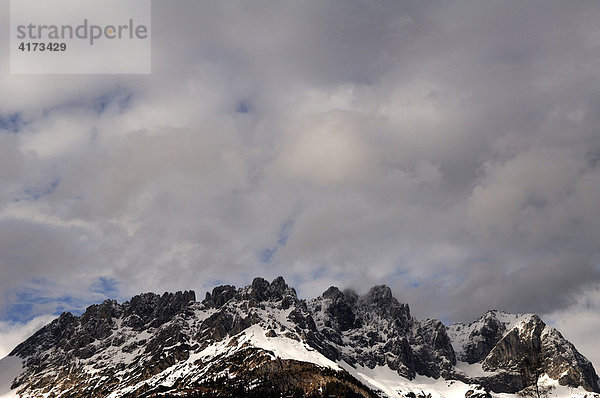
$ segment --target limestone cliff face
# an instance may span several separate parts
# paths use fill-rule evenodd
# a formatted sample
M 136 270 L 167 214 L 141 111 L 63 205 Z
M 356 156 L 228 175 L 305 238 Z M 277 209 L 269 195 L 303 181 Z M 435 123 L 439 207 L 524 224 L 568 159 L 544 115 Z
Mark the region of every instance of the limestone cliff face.
M 483 361 L 500 340 L 506 331 L 506 326 L 499 320 L 498 320 L 493 312 L 487 312 L 484 316 L 479 325 L 470 332 L 468 343 L 465 347 L 463 359 L 470 364 L 471 364 Z
M 532 369 L 541 366 L 541 334 L 545 327 L 545 325 L 538 316 L 532 315 L 529 319 L 522 321 L 505 334 L 491 350 L 484 360 L 482 366 L 484 370 L 493 371 L 500 369 L 518 372 L 521 369 Z
M 589 391 L 599 391 L 598 378 L 591 363 L 577 351 L 573 345 L 569 342 L 555 329 L 546 325 L 538 316 L 534 315 L 518 324 L 503 337 L 490 352 L 483 362 L 483 369 L 491 371 L 506 370 L 518 373 L 526 380 L 532 380 L 538 375 L 546 374 L 557 381 L 562 385 L 582 386 Z

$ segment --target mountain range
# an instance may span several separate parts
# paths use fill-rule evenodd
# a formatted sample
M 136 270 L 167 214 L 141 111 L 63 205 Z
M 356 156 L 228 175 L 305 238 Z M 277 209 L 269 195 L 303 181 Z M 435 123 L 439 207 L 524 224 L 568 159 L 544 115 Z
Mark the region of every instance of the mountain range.
M 411 316 L 409 306 L 394 298 L 389 287 L 382 285 L 373 287 L 364 295 L 331 287 L 318 297 L 307 300 L 298 298 L 295 290 L 279 277 L 271 282 L 259 277 L 243 288 L 226 285 L 216 287 L 200 302 L 193 291 L 162 294 L 143 293 L 122 304 L 110 299 L 91 306 L 80 316 L 64 313 L 20 344 L 0 362 L 0 398 L 15 397 L 71 398 L 84 397 L 132 398 L 137 397 L 408 397 L 457 397 L 476 398 L 526 396 L 559 396 L 600 397 L 599 379 L 591 363 L 558 331 L 533 314 L 511 314 L 496 310 L 489 311 L 472 323 L 445 325 L 437 319 L 418 320 Z

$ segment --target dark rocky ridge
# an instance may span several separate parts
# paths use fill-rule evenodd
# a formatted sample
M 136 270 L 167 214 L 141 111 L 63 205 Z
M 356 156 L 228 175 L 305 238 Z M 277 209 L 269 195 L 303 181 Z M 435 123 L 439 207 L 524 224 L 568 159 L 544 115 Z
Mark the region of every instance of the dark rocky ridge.
M 204 349 L 257 325 L 264 329 L 268 337 L 282 336 L 303 342 L 334 362 L 343 361 L 353 366 L 386 366 L 411 380 L 418 374 L 435 378 L 456 379 L 498 392 L 517 392 L 530 385 L 533 375 L 543 371 L 564 385 L 582 386 L 589 391 L 599 391 L 598 378 L 592 365 L 557 330 L 547 327 L 536 315 L 522 321 L 520 327 L 509 329 L 492 311 L 473 324 L 464 326 L 468 333 L 458 355 L 451 339 L 460 330 L 453 325 L 451 330 L 436 319 L 417 320 L 412 317 L 408 305 L 397 302 L 388 286 L 374 286 L 365 296 L 331 287 L 318 297 L 307 301 L 298 298 L 295 290 L 280 277 L 270 283 L 262 278 L 255 278 L 251 285 L 238 289 L 231 285 L 217 286 L 198 303 L 193 291 L 162 294 L 143 293 L 122 304 L 110 300 L 91 306 L 79 317 L 65 313 L 14 349 L 10 354 L 25 359 L 26 370 L 14 382 L 13 387 L 32 396 L 59 388 L 63 397 L 104 396 L 119 388 L 136 386 L 169 368 L 184 363 Z M 209 379 L 206 375 L 228 368 L 232 357 L 218 356 L 211 359 L 196 360 L 194 373 L 176 382 L 174 389 L 200 391 Z M 472 363 L 482 363 L 483 369 L 496 372 L 492 376 L 473 378 L 456 370 L 457 359 Z M 327 382 L 355 391 L 367 391 L 342 373 L 327 378 Z M 246 380 L 251 371 L 240 365 L 236 378 Z M 255 353 L 261 358 L 260 367 L 270 370 L 266 355 Z M 326 380 L 317 376 L 318 367 L 309 367 L 313 380 Z M 147 386 L 132 390 L 147 394 L 153 390 Z M 260 375 L 269 380 L 268 372 Z
M 444 326 L 439 321 L 429 320 L 419 322 L 411 317 L 408 305 L 399 303 L 392 295 L 388 286 L 374 286 L 365 296 L 359 296 L 350 290 L 344 293 L 332 286 L 319 297 L 310 301 L 308 305 L 311 313 L 318 327 L 317 338 L 321 339 L 321 344 L 331 347 L 326 351 L 332 360 L 343 360 L 352 365 L 366 366 L 370 368 L 386 365 L 400 374 L 410 379 L 419 374 L 436 378 L 440 376 L 449 375 L 453 366 L 456 362 L 455 356 Z

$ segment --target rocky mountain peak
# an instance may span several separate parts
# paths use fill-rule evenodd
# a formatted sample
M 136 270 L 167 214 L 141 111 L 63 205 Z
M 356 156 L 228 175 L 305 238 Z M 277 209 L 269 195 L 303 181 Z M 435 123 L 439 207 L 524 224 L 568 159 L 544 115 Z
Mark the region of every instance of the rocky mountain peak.
M 251 299 L 257 302 L 280 301 L 287 297 L 290 300 L 297 300 L 297 295 L 295 289 L 289 287 L 283 278 L 281 276 L 274 279 L 272 283 L 270 283 L 265 279 L 261 277 L 254 278 L 251 285 L 241 289 L 239 293 L 242 294 L 237 299 Z
M 454 341 L 454 347 L 457 355 L 457 359 L 472 364 L 483 361 L 507 331 L 528 315 L 517 315 L 497 310 L 489 310 L 482 316 L 476 320 L 468 324 L 458 323 L 449 326 L 448 330 L 449 334 Z
M 147 324 L 153 327 L 157 327 L 172 319 L 174 316 L 187 307 L 190 303 L 195 302 L 196 297 L 194 291 L 179 291 L 175 293 L 165 292 L 162 296 L 152 293 L 145 293 L 135 296 L 128 302 L 123 303 L 122 308 L 124 318 L 124 322 L 135 330 L 142 330 Z
M 235 296 L 237 292 L 235 286 L 229 285 L 222 285 L 213 288 L 212 293 L 206 292 L 206 296 L 202 303 L 208 307 L 217 308 L 221 307 Z
M 484 370 L 493 371 L 499 368 L 508 369 L 517 371 L 525 365 L 537 366 L 540 361 L 541 337 L 542 332 L 546 326 L 537 315 L 532 315 L 520 321 L 508 331 L 492 349 L 486 357 L 482 364 Z
M 540 339 L 542 344 L 540 353 L 542 368 L 549 376 L 556 380 L 562 385 L 578 385 L 583 386 L 586 390 L 600 392 L 600 383 L 592 363 L 579 352 L 572 343 L 566 340 L 559 331 L 552 327 L 546 326 L 542 332 Z
M 393 297 L 391 289 L 385 285 L 379 285 L 371 288 L 366 295 L 359 298 L 358 302 L 364 311 L 374 311 L 380 316 L 394 320 L 398 325 L 402 325 L 405 329 L 410 324 L 411 320 L 410 310 L 408 304 L 402 304 L 394 297 Z
M 389 300 L 393 298 L 391 289 L 386 285 L 376 285 L 371 288 L 365 296 L 365 298 L 378 303 L 385 303 L 389 301 Z
M 193 291 L 158 294 L 143 293 L 122 304 L 109 300 L 91 306 L 79 317 L 65 313 L 18 346 L 9 355 L 23 359 L 25 367 L 12 386 L 24 396 L 101 397 L 122 398 L 132 396 L 159 397 L 163 392 L 192 391 L 222 391 L 224 396 L 249 394 L 244 386 L 261 381 L 263 393 L 277 387 L 282 394 L 293 386 L 303 391 L 313 388 L 287 376 L 302 373 L 311 386 L 335 385 L 343 391 L 362 391 L 362 396 L 375 397 L 376 386 L 367 387 L 358 380 L 369 372 L 384 369 L 408 382 L 419 375 L 469 384 L 470 398 L 478 390 L 484 397 L 490 391 L 511 393 L 523 390 L 544 374 L 561 384 L 600 392 L 595 368 L 557 330 L 548 326 L 535 314 L 519 315 L 493 310 L 471 323 L 446 326 L 437 319 L 418 320 L 411 317 L 408 305 L 399 302 L 386 285 L 375 286 L 363 295 L 331 286 L 319 297 L 307 301 L 298 299 L 296 293 L 281 276 L 270 282 L 262 278 L 255 278 L 250 285 L 240 288 L 229 285 L 216 286 L 199 304 Z M 465 373 L 464 362 L 480 365 L 478 374 Z M 219 380 L 225 387 L 214 384 Z
M 581 355 L 570 342 L 566 341 L 555 329 L 548 326 L 536 314 L 511 314 L 503 311 L 491 310 L 475 321 L 469 324 L 454 324 L 449 327 L 449 335 L 456 350 L 458 359 L 472 364 L 480 363 L 483 370 L 492 374 L 479 381 L 497 392 L 510 392 L 519 391 L 535 382 L 544 374 L 551 378 L 559 381 L 562 385 L 581 386 L 590 391 L 599 391 L 598 378 L 590 362 Z
M 327 290 L 322 293 L 322 298 L 332 300 L 345 300 L 345 296 L 340 289 L 334 286 L 330 286 Z
M 355 326 L 356 316 L 353 309 L 353 305 L 356 300 L 352 294 L 348 297 L 336 287 L 332 286 L 321 295 L 318 306 L 319 309 L 323 309 L 327 319 L 324 319 L 324 325 L 333 329 L 338 332 L 342 332 L 350 330 Z
M 540 375 L 545 374 L 568 385 L 580 385 L 590 391 L 599 391 L 598 378 L 591 363 L 580 354 L 570 342 L 566 341 L 562 335 L 555 329 L 546 325 L 538 315 L 528 315 L 509 330 L 492 349 L 482 363 L 482 368 L 487 371 L 510 371 L 520 373 L 524 386 L 531 380 L 536 378 Z

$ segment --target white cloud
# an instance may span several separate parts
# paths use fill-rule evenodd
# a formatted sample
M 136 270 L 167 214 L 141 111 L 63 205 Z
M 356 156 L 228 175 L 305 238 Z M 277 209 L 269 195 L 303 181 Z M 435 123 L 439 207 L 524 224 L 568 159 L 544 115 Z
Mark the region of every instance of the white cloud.
M 580 290 L 574 298 L 575 302 L 573 305 L 565 309 L 548 314 L 545 317 L 550 324 L 559 330 L 563 335 L 566 338 L 574 344 L 578 350 L 592 362 L 597 372 L 600 371 L 600 350 L 598 347 L 598 335 L 597 330 L 600 323 L 600 314 L 597 309 L 600 305 L 600 287 L 588 287 Z
M 370 177 L 374 161 L 370 149 L 362 139 L 360 130 L 361 118 L 339 111 L 332 111 L 322 115 L 312 116 L 300 121 L 300 126 L 293 129 L 285 139 L 278 156 L 272 166 L 273 171 L 280 179 L 291 178 L 299 178 L 311 183 L 324 186 L 330 184 L 350 184 L 363 182 Z
M 13 323 L 4 321 L 0 322 L 0 358 L 2 358 L 9 354 L 17 345 L 32 335 L 38 330 L 54 319 L 56 316 L 48 315 L 42 315 L 32 319 L 26 323 Z

